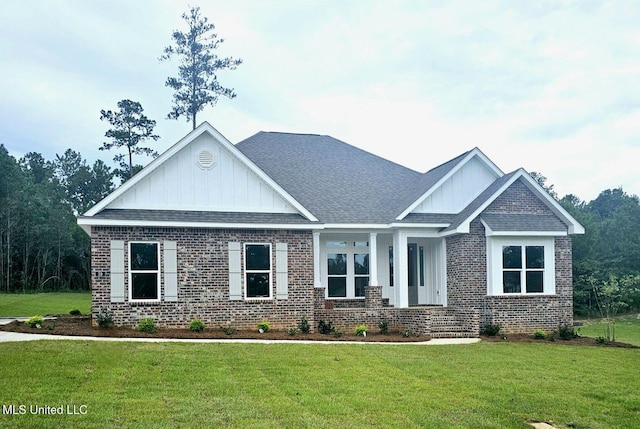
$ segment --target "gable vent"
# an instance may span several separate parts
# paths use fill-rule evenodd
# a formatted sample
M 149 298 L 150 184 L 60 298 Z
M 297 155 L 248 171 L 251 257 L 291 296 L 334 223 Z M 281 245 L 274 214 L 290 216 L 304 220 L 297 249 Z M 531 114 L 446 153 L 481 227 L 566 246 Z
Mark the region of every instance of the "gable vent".
M 196 163 L 201 169 L 205 169 L 207 170 L 212 169 L 215 165 L 215 157 L 213 153 L 208 150 L 202 150 L 197 154 L 196 159 Z

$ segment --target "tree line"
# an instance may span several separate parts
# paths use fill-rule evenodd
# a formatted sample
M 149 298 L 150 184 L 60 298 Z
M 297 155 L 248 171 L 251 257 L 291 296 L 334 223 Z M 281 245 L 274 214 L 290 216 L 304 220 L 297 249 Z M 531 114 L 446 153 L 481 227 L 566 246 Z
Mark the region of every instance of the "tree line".
M 586 229 L 586 234 L 572 236 L 573 252 L 574 313 L 578 315 L 611 317 L 623 312 L 640 311 L 640 202 L 638 196 L 625 193 L 622 188 L 603 190 L 597 198 L 589 202 L 582 201 L 574 195 L 567 195 L 559 201 Z

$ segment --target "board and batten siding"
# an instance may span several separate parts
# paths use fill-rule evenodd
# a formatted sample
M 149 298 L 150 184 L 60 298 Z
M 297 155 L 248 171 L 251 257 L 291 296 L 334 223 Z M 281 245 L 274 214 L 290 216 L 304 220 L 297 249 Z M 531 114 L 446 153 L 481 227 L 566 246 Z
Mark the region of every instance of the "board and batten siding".
M 136 185 L 110 204 L 107 208 L 120 209 L 180 210 L 248 212 L 292 213 L 298 212 L 274 190 L 235 156 L 209 135 L 204 133 Z M 203 149 L 214 154 L 215 164 L 211 169 L 200 168 L 195 161 Z
M 497 176 L 485 166 L 483 162 L 476 157 L 474 157 L 461 168 L 457 171 L 413 210 L 413 213 L 458 213 L 464 208 L 493 182 L 496 180 Z

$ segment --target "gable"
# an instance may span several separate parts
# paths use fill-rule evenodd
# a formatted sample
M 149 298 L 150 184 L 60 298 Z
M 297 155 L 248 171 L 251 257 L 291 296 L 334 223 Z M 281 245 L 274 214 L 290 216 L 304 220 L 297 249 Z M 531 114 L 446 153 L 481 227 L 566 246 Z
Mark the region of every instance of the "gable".
M 455 172 L 438 187 L 427 196 L 411 213 L 458 213 L 463 209 L 496 179 L 499 176 L 487 166 L 478 156 L 474 156 Z
M 185 210 L 208 211 L 289 213 L 299 212 L 242 161 L 209 133 L 202 133 L 141 180 L 107 205 L 105 209 Z

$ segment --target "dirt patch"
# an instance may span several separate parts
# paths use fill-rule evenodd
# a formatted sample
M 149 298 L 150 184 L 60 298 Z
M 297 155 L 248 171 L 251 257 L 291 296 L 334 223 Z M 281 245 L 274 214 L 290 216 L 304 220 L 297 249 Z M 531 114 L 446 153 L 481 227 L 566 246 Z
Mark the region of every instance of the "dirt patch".
M 123 338 L 165 338 L 188 339 L 249 339 L 272 340 L 297 340 L 330 341 L 386 342 L 406 342 L 429 341 L 429 336 L 415 336 L 405 337 L 399 332 L 389 332 L 386 336 L 376 332 L 368 332 L 366 337 L 356 336 L 352 333 L 345 333 L 341 337 L 331 334 L 325 335 L 317 333 L 304 334 L 299 332 L 292 336 L 286 331 L 272 330 L 262 334 L 256 331 L 249 331 L 239 330 L 230 335 L 225 334 L 219 327 L 213 328 L 208 328 L 203 332 L 193 332 L 187 329 L 161 328 L 154 334 L 139 332 L 134 329 L 121 327 L 98 328 L 91 326 L 91 316 L 61 316 L 53 320 L 46 320 L 41 328 L 30 328 L 24 322 L 16 321 L 0 326 L 0 330 L 13 332 L 76 336 L 110 337 Z
M 631 344 L 616 342 L 598 342 L 595 338 L 579 336 L 571 339 L 565 340 L 557 338 L 548 337 L 547 339 L 535 339 L 532 335 L 524 334 L 505 334 L 507 335 L 485 336 L 481 336 L 482 341 L 495 342 L 525 342 L 548 343 L 571 345 L 583 345 L 609 347 L 632 348 L 639 348 L 636 346 Z

